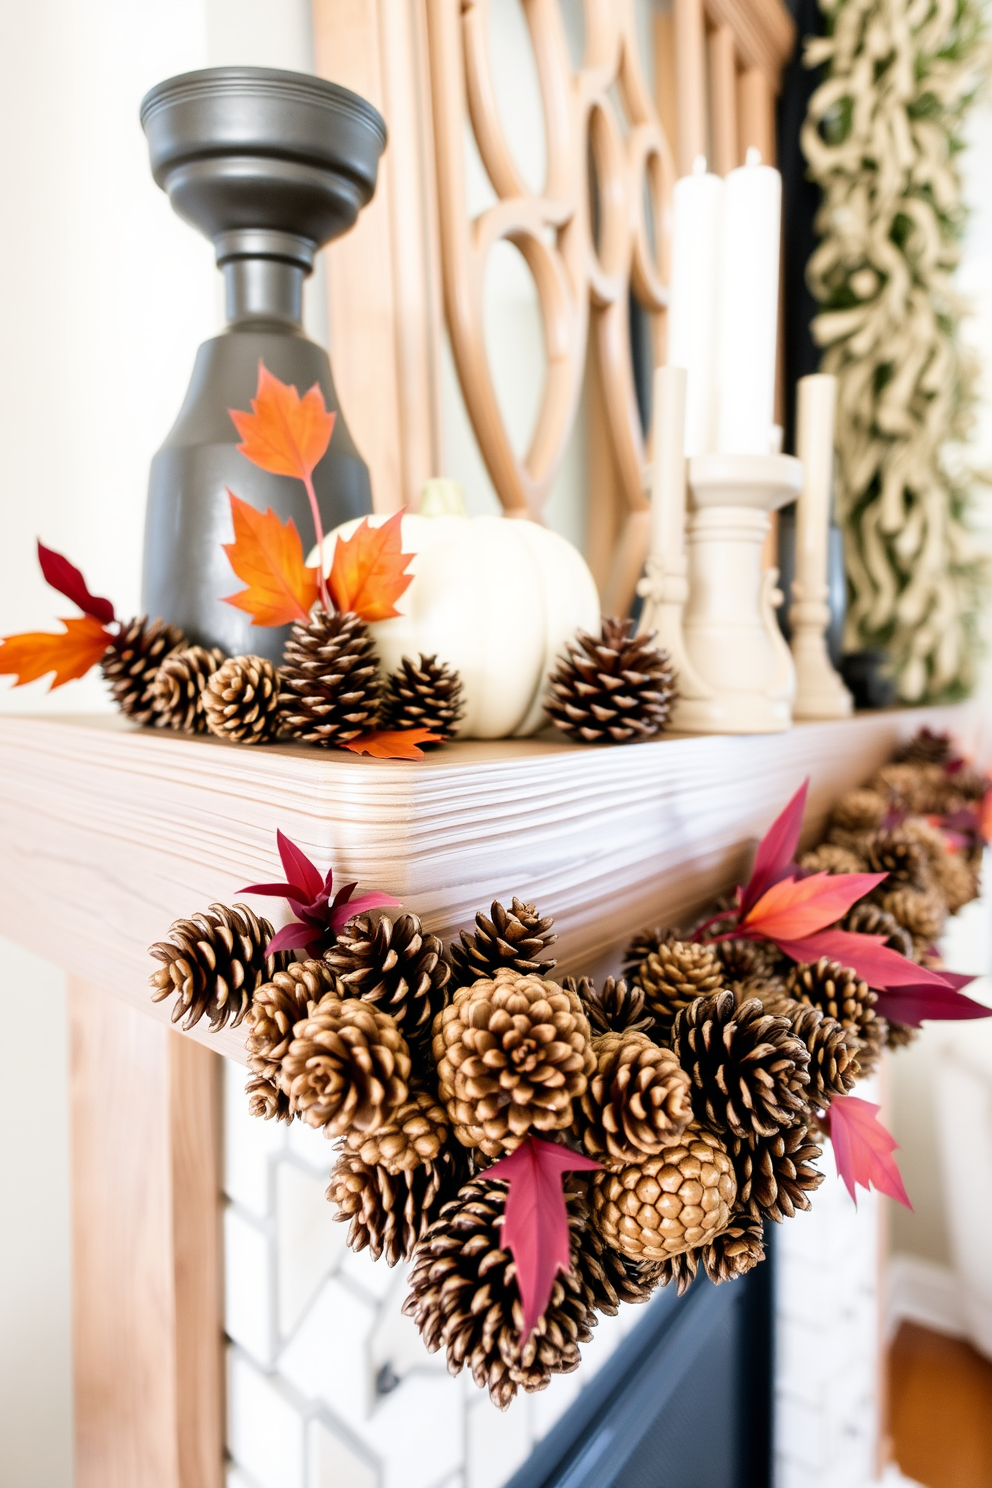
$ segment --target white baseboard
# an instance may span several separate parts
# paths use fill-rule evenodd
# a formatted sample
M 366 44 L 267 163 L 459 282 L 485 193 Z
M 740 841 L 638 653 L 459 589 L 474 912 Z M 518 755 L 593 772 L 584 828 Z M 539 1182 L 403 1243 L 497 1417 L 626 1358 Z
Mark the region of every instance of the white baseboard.
M 887 1335 L 890 1342 L 902 1321 L 910 1321 L 938 1332 L 957 1337 L 966 1336 L 962 1304 L 957 1279 L 951 1268 L 907 1254 L 896 1254 L 890 1260 L 888 1267 Z

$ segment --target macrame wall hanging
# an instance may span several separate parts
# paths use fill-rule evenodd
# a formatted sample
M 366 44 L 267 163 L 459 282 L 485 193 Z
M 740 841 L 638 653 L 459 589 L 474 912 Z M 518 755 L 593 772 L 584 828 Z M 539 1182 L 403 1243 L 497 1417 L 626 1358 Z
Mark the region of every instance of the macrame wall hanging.
M 811 98 L 801 142 L 811 175 L 824 194 L 816 225 L 821 241 L 808 266 L 808 279 L 822 308 L 811 329 L 824 354 L 821 370 L 838 376 L 838 516 L 843 526 L 850 593 L 846 642 L 848 649 L 881 648 L 889 655 L 899 695 L 906 701 L 955 697 L 968 691 L 975 678 L 983 556 L 968 527 L 975 477 L 959 448 L 969 431 L 976 399 L 977 366 L 959 338 L 964 307 L 954 288 L 965 216 L 958 163 L 964 121 L 989 61 L 978 0 L 825 0 L 828 36 L 807 42 L 806 64 L 825 67 L 825 79 Z

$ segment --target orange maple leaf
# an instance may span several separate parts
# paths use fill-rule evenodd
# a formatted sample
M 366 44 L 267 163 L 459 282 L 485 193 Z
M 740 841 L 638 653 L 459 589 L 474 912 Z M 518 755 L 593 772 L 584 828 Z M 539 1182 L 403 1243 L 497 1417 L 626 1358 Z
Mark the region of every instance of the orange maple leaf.
M 838 874 L 817 873 L 801 878 L 789 878 L 781 880 L 766 891 L 741 922 L 742 927 L 769 939 L 797 940 L 822 929 L 840 919 L 852 905 L 884 880 L 886 874 Z
M 402 552 L 402 511 L 397 511 L 385 523 L 373 528 L 366 517 L 350 539 L 337 538 L 329 580 L 331 598 L 339 611 L 354 611 L 366 622 L 383 620 L 399 615 L 394 603 L 406 590 L 414 576 L 405 571 L 414 555 Z
M 234 543 L 223 545 L 234 572 L 250 587 L 224 599 L 226 603 L 250 613 L 256 626 L 278 626 L 297 620 L 307 620 L 318 593 L 318 572 L 304 564 L 301 540 L 291 518 L 283 523 L 271 508 L 262 513 L 229 491 L 235 537 Z
M 111 632 L 94 616 L 85 615 L 59 621 L 66 627 L 64 633 L 24 633 L 3 638 L 0 642 L 0 674 L 18 676 L 14 686 L 21 686 L 54 671 L 55 675 L 49 690 L 83 676 L 101 660 L 112 638 Z
M 361 755 L 367 755 L 379 758 L 416 760 L 423 758 L 423 750 L 416 746 L 422 743 L 443 742 L 442 737 L 423 728 L 405 730 L 382 730 L 371 732 L 343 745 L 344 748 Z
M 306 482 L 328 448 L 335 421 L 335 413 L 327 411 L 320 387 L 316 382 L 301 398 L 295 386 L 284 383 L 271 374 L 260 359 L 256 397 L 252 401 L 252 413 L 229 409 L 230 415 L 243 441 L 237 449 L 256 465 L 270 473 L 298 478 Z

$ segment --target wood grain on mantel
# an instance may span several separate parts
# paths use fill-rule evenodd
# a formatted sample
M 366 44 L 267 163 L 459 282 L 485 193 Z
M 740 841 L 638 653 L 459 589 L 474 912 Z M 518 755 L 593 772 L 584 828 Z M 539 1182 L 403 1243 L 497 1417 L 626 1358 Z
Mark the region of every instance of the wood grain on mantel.
M 391 892 L 444 937 L 470 922 L 478 909 L 516 894 L 555 916 L 562 969 L 603 970 L 631 933 L 650 921 L 676 922 L 744 872 L 750 846 L 806 775 L 812 776 L 807 832 L 816 834 L 833 799 L 871 773 L 921 723 L 952 728 L 974 750 L 979 744 L 980 713 L 965 706 L 868 714 L 841 722 L 803 724 L 780 736 L 674 736 L 632 747 L 581 748 L 552 739 L 454 744 L 418 763 L 378 761 L 287 746 L 253 750 L 216 741 L 138 730 L 115 718 L 0 718 L 0 931 L 84 979 L 165 1020 L 170 1010 L 148 999 L 149 943 L 166 936 L 171 921 L 217 901 L 232 902 L 243 884 L 277 876 L 276 827 L 339 875 Z M 202 1028 L 195 1033 L 213 1048 L 243 1060 L 243 1033 L 211 1035 Z

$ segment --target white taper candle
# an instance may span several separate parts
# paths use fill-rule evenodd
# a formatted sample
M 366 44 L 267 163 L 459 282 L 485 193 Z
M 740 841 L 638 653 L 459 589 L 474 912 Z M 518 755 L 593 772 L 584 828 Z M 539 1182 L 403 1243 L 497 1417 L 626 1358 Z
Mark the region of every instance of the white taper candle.
M 827 592 L 828 542 L 834 459 L 834 430 L 837 388 L 836 377 L 825 374 L 815 374 L 801 378 L 797 385 L 797 451 L 803 467 L 803 487 L 797 506 L 795 575 L 803 597 L 810 600 L 825 598 Z
M 660 557 L 665 573 L 679 573 L 684 552 L 685 500 L 685 468 L 684 439 L 687 375 L 682 367 L 666 366 L 655 369 L 653 390 L 654 444 L 655 452 L 652 475 L 651 512 L 651 551 Z
M 781 205 L 781 177 L 776 169 L 762 165 L 757 150 L 748 150 L 748 164 L 729 173 L 724 182 L 723 230 L 719 282 L 720 313 L 717 358 L 717 450 L 727 454 L 769 453 L 773 427 L 778 315 Z
M 710 452 L 716 444 L 716 370 L 721 229 L 724 192 L 724 180 L 705 170 L 705 161 L 699 157 L 692 173 L 675 182 L 673 197 L 670 298 L 668 322 L 668 365 L 687 370 L 685 413 L 685 455 Z

